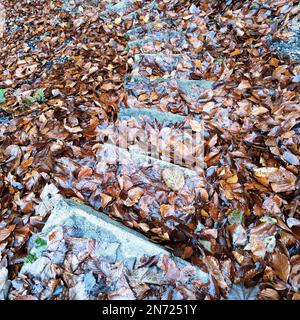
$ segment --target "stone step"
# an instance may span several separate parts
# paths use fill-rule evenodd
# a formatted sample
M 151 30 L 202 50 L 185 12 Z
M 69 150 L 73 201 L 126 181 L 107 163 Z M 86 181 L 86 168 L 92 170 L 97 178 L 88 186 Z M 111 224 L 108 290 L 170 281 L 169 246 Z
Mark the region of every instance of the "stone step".
M 146 12 L 141 15 L 130 21 L 129 28 L 127 32 L 130 40 L 138 40 L 144 37 L 148 34 L 150 35 L 152 31 L 172 31 L 176 30 L 182 21 L 182 19 L 174 19 L 174 17 L 169 15 L 163 10 L 157 8 Z M 128 24 L 128 20 L 124 20 L 125 24 Z
M 128 19 L 139 19 L 140 16 L 144 16 L 148 14 L 152 14 L 152 10 L 156 9 L 163 14 L 168 11 L 184 2 L 184 0 L 174 0 L 164 4 L 164 8 L 161 10 L 159 9 L 160 1 L 154 0 L 145 0 L 141 1 L 133 0 L 122 0 L 117 3 L 109 4 L 106 8 L 112 12 L 118 13 L 123 15 L 124 20 Z M 143 4 L 143 6 L 140 5 Z M 157 14 L 157 12 L 154 13 Z
M 197 87 L 209 90 L 213 90 L 215 81 L 203 80 L 194 80 L 176 79 L 160 78 L 158 77 L 154 79 L 143 77 L 139 77 L 132 75 L 126 75 L 125 78 L 124 87 L 129 90 L 130 89 L 132 90 L 135 86 L 144 85 L 142 86 L 146 85 L 150 87 L 149 88 L 155 87 L 160 84 L 169 84 L 172 82 L 176 82 L 181 89 L 187 94 L 193 94 L 192 90 L 193 90 Z
M 140 233 L 127 227 L 103 213 L 95 210 L 74 200 L 62 199 L 57 202 L 52 211 L 42 231 L 43 234 L 47 234 L 59 226 L 69 227 L 73 229 L 73 236 L 82 237 L 98 240 L 103 246 L 103 250 L 99 250 L 99 253 L 102 257 L 111 256 L 118 260 L 140 259 L 145 255 L 157 255 L 166 254 L 170 256 L 170 252 L 159 245 L 152 242 Z M 182 265 L 187 265 L 189 262 L 173 257 Z M 136 246 L 138 242 L 140 245 Z
M 198 168 L 194 170 L 149 156 L 138 151 L 107 143 L 100 144 L 96 154 L 97 158 L 97 171 L 99 175 L 96 189 L 88 198 L 88 202 L 93 206 L 100 209 L 114 217 L 127 221 L 133 226 L 142 221 L 146 225 L 155 226 L 159 226 L 158 230 L 148 233 L 154 241 L 166 241 L 172 248 L 172 243 L 168 242 L 168 233 L 172 239 L 172 230 L 174 231 L 181 226 L 187 226 L 191 220 L 197 220 L 198 214 L 196 207 L 202 202 L 202 194 L 206 192 L 206 181 L 204 175 L 204 169 Z M 188 237 L 185 242 L 189 244 L 192 239 Z M 82 184 L 90 182 L 82 180 Z M 177 223 L 172 225 L 172 220 Z
M 132 67 L 132 75 L 139 77 L 146 77 L 157 76 L 165 78 L 174 78 L 192 80 L 192 76 L 201 78 L 201 74 L 196 65 L 198 60 L 200 68 L 201 66 L 201 60 L 197 59 L 197 56 L 191 56 L 187 54 L 168 54 L 168 55 L 159 53 L 161 54 L 138 54 L 134 56 L 134 63 Z
M 118 118 L 122 120 L 130 118 L 140 119 L 141 118 L 146 118 L 150 122 L 156 121 L 165 125 L 172 124 L 181 123 L 187 118 L 181 115 L 168 112 L 161 112 L 157 110 L 153 109 L 145 108 L 121 108 L 118 114 Z
M 159 159 L 157 155 L 153 156 L 146 154 L 147 152 L 143 149 L 133 144 L 128 146 L 128 148 L 118 146 L 112 143 L 104 143 L 101 148 L 97 155 L 98 161 L 108 161 L 117 162 L 126 166 L 134 165 L 138 167 L 144 167 L 150 165 L 155 165 L 162 170 L 168 168 L 173 169 L 187 177 L 195 177 L 203 173 L 203 168 L 200 167 L 204 165 L 199 162 L 199 166 L 193 169 L 174 163 L 165 160 Z M 113 132 L 109 130 L 113 128 L 108 128 L 108 130 L 103 132 L 103 135 L 108 132 Z M 109 140 L 114 139 L 111 136 Z M 119 143 L 123 145 L 123 142 Z
M 121 274 L 114 273 L 117 281 L 121 276 L 129 288 L 128 282 L 133 285 L 148 283 L 149 284 L 167 285 L 172 283 L 167 276 L 167 270 L 164 271 L 157 267 L 145 266 L 138 269 L 135 266 L 155 257 L 158 266 L 165 262 L 173 263 L 172 268 L 188 271 L 183 285 L 195 295 L 201 286 L 208 287 L 210 283 L 210 274 L 180 258 L 173 256 L 171 252 L 159 245 L 152 242 L 140 233 L 112 219 L 106 215 L 76 201 L 64 199 L 57 202 L 52 210 L 48 220 L 41 233 L 34 236 L 30 239 L 31 247 L 30 255 L 32 260 L 26 263 L 21 268 L 18 278 L 12 282 L 11 298 L 18 296 L 18 291 L 27 288 L 34 295 L 42 290 L 37 290 L 37 284 L 46 286 L 43 294 L 46 298 L 53 295 L 52 290 L 47 293 L 49 279 L 55 280 L 56 276 L 55 270 L 66 267 L 64 263 L 68 251 L 75 259 L 74 263 L 78 262 L 75 257 L 81 254 L 86 254 L 91 263 L 98 261 L 95 265 L 91 264 L 92 268 L 96 266 L 103 274 L 112 274 L 114 268 L 119 266 Z M 86 275 L 77 275 L 72 279 L 77 279 L 73 286 L 67 284 L 66 287 L 71 287 L 69 294 L 69 299 L 89 299 L 89 293 L 95 285 L 95 278 L 91 283 L 91 273 Z M 109 293 L 117 290 L 112 282 L 109 287 L 104 287 L 101 291 L 105 290 Z M 123 291 L 123 299 L 128 299 L 128 293 Z M 135 298 L 132 292 L 130 297 Z
M 113 19 L 117 18 L 121 18 L 121 24 L 124 20 L 132 19 L 130 20 L 134 19 L 136 14 L 141 13 L 146 10 L 151 10 L 151 8 L 157 6 L 157 5 L 156 1 L 150 0 L 141 1 L 135 0 L 130 0 L 112 1 L 108 0 L 106 4 L 104 4 L 104 9 L 99 16 L 100 19 L 107 19 L 107 16 L 111 16 Z
M 99 132 L 97 141 L 109 143 L 136 153 L 170 163 L 178 165 L 183 168 L 187 168 L 196 171 L 204 167 L 204 129 L 202 121 L 183 117 L 169 113 L 160 112 L 149 109 L 135 109 L 122 109 L 119 114 L 119 119 L 114 123 L 108 125 Z
M 132 68 L 132 75 L 139 77 L 148 77 L 177 78 L 183 80 L 203 80 L 207 79 L 218 80 L 224 69 L 224 64 L 228 59 L 220 57 L 216 59 L 207 52 L 199 54 L 192 54 L 188 53 L 184 54 L 173 54 L 169 52 L 159 52 L 161 53 L 138 54 L 134 55 L 134 62 Z
M 165 32 L 167 31 L 161 32 L 152 31 L 143 38 L 138 40 L 129 41 L 127 46 L 130 51 L 134 53 L 158 53 L 167 50 L 171 51 L 173 53 L 185 53 L 187 52 L 193 54 L 199 53 L 201 47 L 199 44 L 199 50 L 193 46 L 193 44 L 189 42 L 187 37 L 185 33 L 180 34 L 179 32 L 175 31 Z
M 201 32 L 201 29 L 187 28 L 182 25 L 175 20 L 169 29 L 166 24 L 162 25 L 162 29 L 153 29 L 149 28 L 150 30 L 144 27 L 144 31 L 129 35 L 128 49 L 136 53 L 157 53 L 167 49 L 171 50 L 175 53 L 189 52 L 191 54 L 198 54 L 207 51 L 205 48 L 215 48 L 220 47 L 216 38 L 216 33 L 212 31 L 208 31 L 205 33 Z M 223 54 L 221 50 L 219 54 Z
M 150 35 L 152 31 L 161 31 L 163 30 L 168 31 L 183 30 L 186 32 L 194 32 L 196 28 L 195 28 L 199 23 L 199 12 L 193 10 L 189 12 L 185 12 L 185 16 L 188 15 L 188 19 L 186 21 L 182 15 L 180 18 L 175 18 L 171 12 L 167 10 L 153 10 L 146 13 L 142 11 L 142 16 L 138 17 L 134 22 L 130 29 L 127 33 L 131 40 L 136 40 L 140 39 L 146 35 L 146 34 Z M 194 23 L 190 23 L 193 18 Z M 172 5 L 175 5 L 174 0 Z
M 126 75 L 124 86 L 127 90 L 128 94 L 127 100 L 124 105 L 131 108 L 151 108 L 162 111 L 166 111 L 187 115 L 188 112 L 197 113 L 196 107 L 210 101 L 214 95 L 214 86 L 215 82 L 203 80 L 192 80 L 172 79 L 160 78 L 153 80 L 147 78 L 135 77 L 131 75 Z
M 109 2 L 106 6 L 106 10 L 114 13 L 121 14 L 128 14 L 134 10 L 136 10 L 136 7 L 137 3 L 141 3 L 140 1 L 132 0 L 122 0 L 120 1 L 109 1 Z
M 128 35 L 131 41 L 140 39 L 145 36 L 148 32 L 162 31 L 170 31 L 175 24 L 173 20 L 168 18 L 163 18 L 161 19 L 156 17 L 154 20 L 149 22 L 142 25 L 136 26 L 127 31 L 127 35 Z
M 146 4 L 141 8 L 137 10 L 131 12 L 123 16 L 122 19 L 125 20 L 130 19 L 139 20 L 139 17 L 142 16 L 144 17 L 147 13 L 148 12 L 154 12 L 156 15 L 157 13 L 156 9 L 158 9 L 158 3 L 155 1 L 153 1 L 148 4 Z

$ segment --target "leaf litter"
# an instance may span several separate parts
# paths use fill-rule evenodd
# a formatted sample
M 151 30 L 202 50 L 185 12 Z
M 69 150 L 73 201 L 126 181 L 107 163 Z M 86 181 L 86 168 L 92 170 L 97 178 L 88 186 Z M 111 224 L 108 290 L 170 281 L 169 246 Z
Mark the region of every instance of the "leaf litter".
M 192 4 L 186 1 L 164 1 L 148 16 L 125 16 L 120 20 L 116 14 L 100 18 L 104 3 L 92 4 L 88 1 L 69 1 L 66 7 L 60 0 L 43 3 L 39 1 L 3 1 L 6 11 L 6 25 L 1 43 L 0 58 L 1 118 L 14 119 L 0 122 L 0 254 L 1 294 L 7 295 L 5 287 L 10 280 L 15 281 L 9 296 L 14 299 L 74 299 L 83 298 L 113 299 L 128 298 L 237 299 L 248 297 L 262 299 L 299 299 L 300 242 L 299 179 L 299 81 L 299 62 L 280 55 L 270 49 L 269 42 L 290 37 L 288 21 L 300 12 L 296 1 L 271 1 L 265 0 L 228 3 L 217 1 L 196 1 Z M 56 263 L 47 257 L 29 260 L 41 274 L 18 275 L 21 267 L 28 258 L 28 241 L 31 235 L 39 232 L 47 219 L 51 203 L 41 205 L 40 197 L 45 185 L 54 185 L 62 196 L 78 199 L 144 233 L 153 240 L 168 246 L 177 255 L 208 271 L 211 277 L 208 288 L 188 288 L 182 283 L 174 285 L 173 276 L 181 272 L 169 261 L 161 262 L 160 267 L 170 276 L 167 284 L 149 284 L 137 269 L 133 269 L 135 285 L 131 287 L 122 265 L 110 265 L 94 257 L 85 262 L 71 251 L 78 245 L 93 247 L 89 239 L 65 239 L 60 259 Z M 205 125 L 205 169 L 202 175 L 193 178 L 166 171 L 155 165 L 109 163 L 99 157 L 101 134 L 115 120 L 119 107 L 150 107 L 181 114 L 201 115 Z M 168 39 L 147 42 L 141 46 L 128 46 L 128 37 L 124 36 L 133 25 L 143 25 L 149 21 L 159 25 L 159 20 L 164 17 L 173 19 L 172 30 L 178 32 Z M 136 73 L 152 78 L 146 87 L 131 83 L 128 94 L 123 87 L 124 76 L 132 69 L 133 54 L 159 52 L 169 55 L 171 64 L 149 58 Z M 190 80 L 208 80 L 216 82 L 212 88 L 195 88 L 194 98 L 184 93 L 173 76 L 180 74 Z M 103 294 L 101 285 L 108 286 L 118 273 L 118 289 Z M 142 33 L 150 38 L 159 29 L 143 27 Z M 189 55 L 184 62 L 170 58 L 175 54 Z M 171 77 L 170 82 L 158 82 L 157 77 Z M 85 283 L 95 288 L 94 292 L 86 293 Z M 136 0 L 134 9 L 142 7 L 142 2 Z M 95 264 L 101 270 L 95 275 Z M 105 268 L 111 273 L 105 276 Z

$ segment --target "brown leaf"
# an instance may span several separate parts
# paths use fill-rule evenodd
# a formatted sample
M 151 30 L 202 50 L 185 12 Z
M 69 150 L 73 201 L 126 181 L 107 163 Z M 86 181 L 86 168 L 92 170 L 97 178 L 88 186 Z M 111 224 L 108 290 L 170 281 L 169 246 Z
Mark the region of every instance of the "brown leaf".
M 259 293 L 258 298 L 261 300 L 279 300 L 280 298 L 278 292 L 276 290 L 269 288 L 263 290 Z
M 84 177 L 88 177 L 92 175 L 93 171 L 92 169 L 87 166 L 83 166 L 85 167 L 82 167 L 78 174 L 78 179 L 80 179 Z
M 11 225 L 5 228 L 0 229 L 0 242 L 1 242 L 8 238 L 14 229 L 15 229 L 16 225 Z
M 174 207 L 170 205 L 164 204 L 160 206 L 160 212 L 162 216 L 162 217 L 166 218 L 166 217 L 174 215 L 175 211 L 174 213 Z
M 296 176 L 291 172 L 282 167 L 278 168 L 270 167 L 261 167 L 263 168 L 258 168 L 254 169 L 254 173 L 255 175 L 259 180 L 262 184 L 267 185 L 270 183 L 272 188 L 274 192 L 282 192 L 291 191 L 295 190 Z
M 128 197 L 124 203 L 127 206 L 132 206 L 138 202 L 142 195 L 143 195 L 144 191 L 143 189 L 139 187 L 137 187 L 130 189 L 128 192 Z
M 101 207 L 104 208 L 106 207 L 109 202 L 113 199 L 112 197 L 106 194 L 102 193 L 100 194 L 101 200 Z
M 219 264 L 216 258 L 210 256 L 206 256 L 204 259 L 205 263 L 207 266 L 211 274 L 215 279 L 216 280 L 218 285 L 223 291 L 227 293 L 228 291 L 228 285 L 227 285 L 223 276 L 220 270 Z
M 250 234 L 250 245 L 251 251 L 256 259 L 259 258 L 264 258 L 266 253 L 266 247 L 264 241 L 257 235 L 252 234 L 251 236 Z
M 286 281 L 288 280 L 290 272 L 290 264 L 289 260 L 287 256 L 279 252 L 272 254 L 272 267 L 274 271 L 281 280 Z

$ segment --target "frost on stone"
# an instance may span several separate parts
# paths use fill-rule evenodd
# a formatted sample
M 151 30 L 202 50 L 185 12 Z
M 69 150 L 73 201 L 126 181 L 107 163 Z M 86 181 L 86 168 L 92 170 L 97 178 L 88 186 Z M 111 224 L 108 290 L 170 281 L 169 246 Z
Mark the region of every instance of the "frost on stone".
M 260 291 L 258 286 L 247 288 L 241 283 L 239 284 L 234 284 L 231 289 L 228 296 L 228 300 L 256 300 L 256 297 L 259 292 Z
M 45 217 L 54 207 L 59 200 L 63 198 L 59 193 L 58 189 L 55 185 L 51 184 L 46 184 L 40 196 L 41 201 L 36 210 L 36 215 L 41 215 L 39 216 Z

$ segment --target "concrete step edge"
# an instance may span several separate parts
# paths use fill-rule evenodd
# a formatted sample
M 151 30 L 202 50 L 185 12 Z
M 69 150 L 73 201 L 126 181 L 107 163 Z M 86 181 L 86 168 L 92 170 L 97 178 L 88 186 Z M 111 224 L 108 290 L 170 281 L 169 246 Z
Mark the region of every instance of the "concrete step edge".
M 62 227 L 68 228 L 73 233 L 79 236 L 74 237 L 93 239 L 97 241 L 100 246 L 97 251 L 97 256 L 104 258 L 114 259 L 125 264 L 134 260 L 138 260 L 145 256 L 156 256 L 160 257 L 167 254 L 178 266 L 182 267 L 191 266 L 189 262 L 177 257 L 173 256 L 172 253 L 161 246 L 152 242 L 146 237 L 137 231 L 129 228 L 121 223 L 114 220 L 104 213 L 97 211 L 88 206 L 73 200 L 67 199 L 60 199 L 54 206 L 48 220 L 42 230 L 41 235 L 46 238 L 51 232 L 57 228 Z M 41 248 L 32 247 L 30 253 L 35 255 L 36 260 L 32 262 L 24 264 L 19 274 L 24 274 L 30 270 L 29 272 L 36 268 L 31 264 L 39 263 L 38 259 L 41 258 L 43 253 L 48 246 Z M 195 266 L 197 278 L 204 283 L 209 283 L 209 275 Z
M 143 117 L 147 117 L 152 121 L 156 120 L 157 122 L 162 123 L 168 123 L 173 124 L 182 122 L 185 120 L 185 116 L 180 115 L 169 112 L 163 112 L 158 110 L 145 108 L 122 108 L 119 112 L 118 117 L 119 119 L 130 118 L 134 118 L 138 120 L 139 118 Z
M 115 145 L 110 143 L 104 143 L 97 153 L 97 157 L 100 162 L 102 158 L 102 154 L 109 153 L 117 154 L 121 163 L 128 164 L 130 163 L 138 165 L 154 164 L 158 166 L 163 169 L 168 168 L 179 170 L 187 177 L 193 177 L 198 176 L 198 173 L 194 170 L 180 166 L 180 165 L 175 164 L 155 158 L 142 153 L 132 149 L 129 150 Z
M 181 86 L 186 85 L 198 85 L 201 87 L 209 89 L 213 89 L 213 87 L 215 83 L 214 81 L 206 80 L 195 80 L 167 78 L 158 78 L 154 80 L 149 79 L 151 78 L 140 77 L 133 75 L 128 74 L 125 76 L 124 85 L 125 89 L 129 89 L 131 88 L 127 85 L 129 84 L 136 83 L 146 83 L 149 85 L 161 82 L 164 82 L 177 81 Z M 134 80 L 135 81 L 130 81 L 130 80 Z

